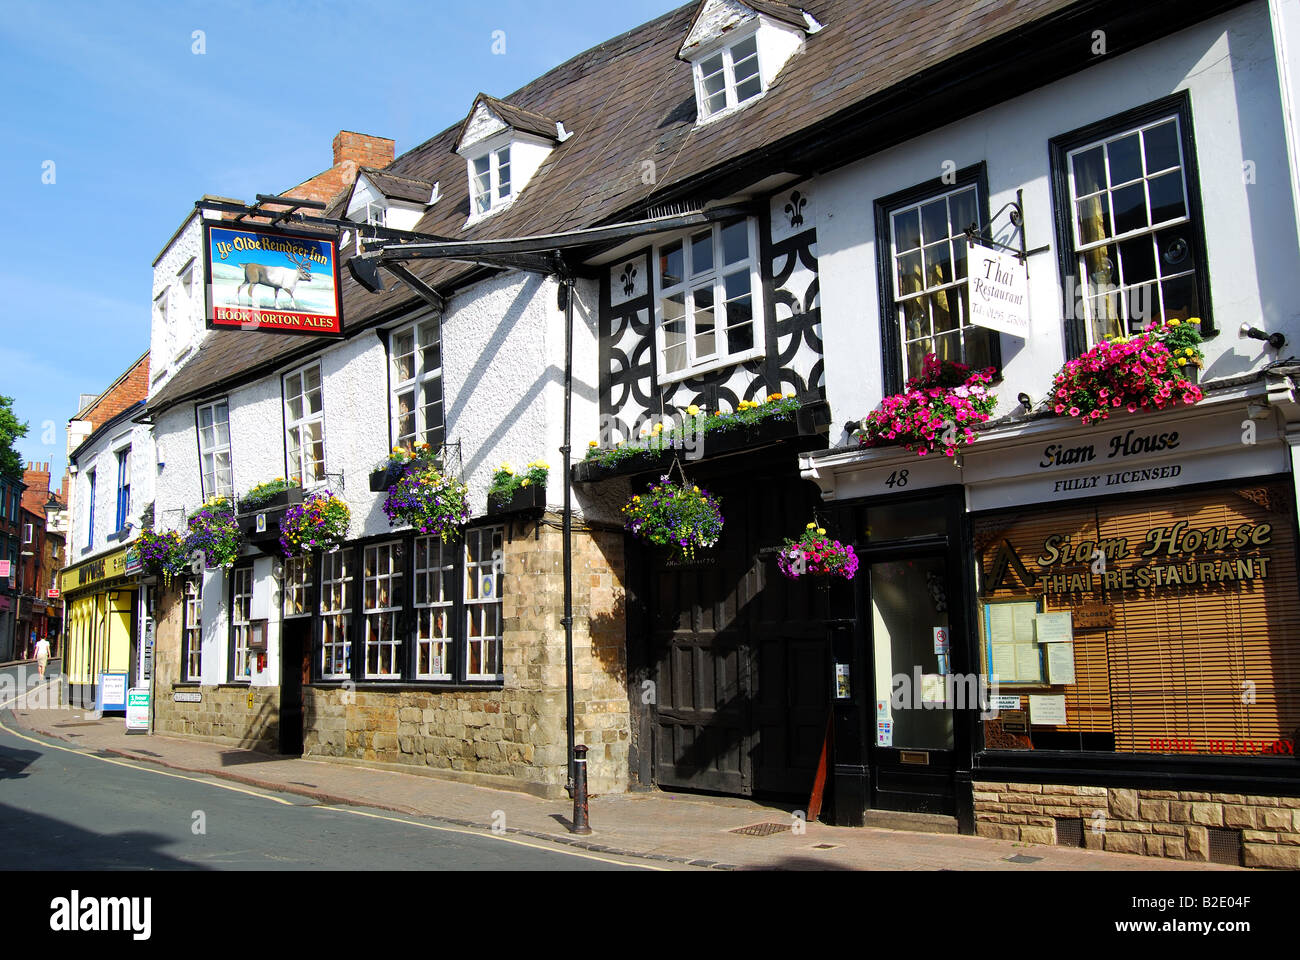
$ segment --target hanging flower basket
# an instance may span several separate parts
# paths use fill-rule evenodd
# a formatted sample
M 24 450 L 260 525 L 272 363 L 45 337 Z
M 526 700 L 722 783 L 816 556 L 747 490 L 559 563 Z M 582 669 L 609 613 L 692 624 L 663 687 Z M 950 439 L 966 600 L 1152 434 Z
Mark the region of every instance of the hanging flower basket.
M 470 518 L 467 486 L 461 481 L 438 471 L 430 462 L 411 465 L 390 490 L 383 508 L 392 526 L 409 525 L 421 534 L 438 536 L 444 544 L 454 538 Z
M 1167 325 L 1127 338 L 1107 339 L 1075 359 L 1068 361 L 1055 376 L 1049 400 L 1053 414 L 1078 418 L 1084 425 L 1108 419 L 1112 413 L 1160 410 L 1181 403 L 1191 405 L 1203 399 L 1202 390 L 1181 372 L 1200 363 L 1199 334 L 1194 331 L 1195 341 L 1178 331 L 1183 323 L 1171 321 L 1172 327 Z M 1174 355 L 1173 349 L 1193 352 Z
M 852 580 L 857 572 L 859 562 L 852 546 L 844 544 L 828 537 L 825 529 L 818 527 L 816 523 L 810 523 L 799 539 L 787 539 L 778 556 L 778 567 L 785 576 L 791 579 L 798 579 L 803 576 L 836 577 Z
M 995 371 L 991 368 L 973 372 L 966 364 L 939 360 L 935 354 L 925 356 L 921 374 L 908 381 L 903 392 L 884 399 L 879 406 L 862 421 L 858 442 L 864 447 L 900 445 L 922 457 L 937 451 L 954 458 L 960 445 L 972 443 L 977 437 L 976 427 L 989 420 L 998 402 L 989 389 Z
M 280 522 L 280 546 L 285 558 L 306 556 L 316 552 L 330 552 L 339 548 L 347 541 L 350 524 L 350 509 L 345 502 L 328 491 L 310 494 L 302 503 L 289 506 Z
M 135 543 L 146 576 L 161 577 L 165 589 L 170 589 L 172 579 L 184 571 L 189 563 L 189 555 L 186 549 L 185 538 L 177 531 L 158 533 L 151 527 L 145 527 L 140 533 Z
M 369 476 L 369 484 L 372 492 L 383 492 L 393 487 L 409 468 L 416 466 L 440 466 L 439 451 L 426 442 L 406 447 L 394 447 L 388 457 L 379 463 Z
M 188 556 L 196 551 L 203 552 L 207 566 L 211 568 L 232 566 L 237 559 L 241 548 L 241 537 L 231 501 L 224 498 L 214 498 L 206 503 L 188 518 L 189 533 L 184 542 L 185 552 Z
M 690 562 L 694 560 L 696 550 L 716 546 L 724 524 L 719 500 L 697 486 L 688 484 L 683 474 L 680 484 L 672 482 L 669 475 L 663 475 L 660 483 L 650 486 L 646 493 L 634 496 L 623 508 L 626 530 L 644 541 L 669 548 L 674 559 Z

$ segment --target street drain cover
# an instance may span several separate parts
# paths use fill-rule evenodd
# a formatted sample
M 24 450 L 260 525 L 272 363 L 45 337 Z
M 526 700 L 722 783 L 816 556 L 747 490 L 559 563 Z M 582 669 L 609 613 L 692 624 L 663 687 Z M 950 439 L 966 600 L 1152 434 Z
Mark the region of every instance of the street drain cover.
M 746 836 L 757 837 L 768 837 L 779 833 L 788 832 L 791 828 L 789 824 L 773 823 L 761 823 L 731 830 L 730 832 Z
M 811 849 L 818 850 L 829 850 L 838 848 L 841 845 L 826 843 L 813 845 Z
M 1041 861 L 1043 857 L 1037 857 L 1019 854 L 1003 859 L 1007 862 L 1019 864 L 1027 864 Z

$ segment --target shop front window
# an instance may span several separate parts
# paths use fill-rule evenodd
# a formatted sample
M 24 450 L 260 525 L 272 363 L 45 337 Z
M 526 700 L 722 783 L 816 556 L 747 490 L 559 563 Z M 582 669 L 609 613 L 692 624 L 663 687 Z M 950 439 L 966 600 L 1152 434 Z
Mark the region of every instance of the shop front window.
M 1208 756 L 1293 757 L 1300 723 L 1300 618 L 1292 494 L 1288 484 L 1268 482 L 1213 490 L 983 516 L 974 521 L 974 535 L 980 574 L 979 622 L 982 674 L 996 682 L 996 716 L 983 720 L 985 749 L 1094 751 Z

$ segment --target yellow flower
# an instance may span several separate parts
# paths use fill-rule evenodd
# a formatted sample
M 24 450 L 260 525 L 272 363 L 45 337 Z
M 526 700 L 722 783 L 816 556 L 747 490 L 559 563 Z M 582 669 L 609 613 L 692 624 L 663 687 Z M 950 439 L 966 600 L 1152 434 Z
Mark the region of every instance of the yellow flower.
M 792 391 L 785 394 L 785 399 L 794 399 L 796 396 L 796 392 Z
M 816 532 L 817 532 L 818 535 L 823 535 L 823 537 L 826 533 L 826 530 L 822 528 L 818 528 Z
M 1168 321 L 1168 326 L 1172 327 L 1176 327 L 1181 325 L 1181 320 L 1175 318 Z
M 658 434 L 662 433 L 663 429 L 663 425 L 664 424 L 660 423 L 655 425 L 653 430 L 654 434 L 658 435 Z
M 693 488 L 693 492 L 697 494 L 701 492 L 699 487 L 698 486 L 694 486 Z
M 522 480 L 521 485 L 523 487 L 528 487 L 531 482 L 529 478 L 526 477 Z
M 590 441 L 589 443 L 589 447 L 592 448 L 597 448 L 599 444 L 598 445 L 598 441 Z
M 693 417 L 698 415 L 700 411 L 698 405 L 689 405 L 686 411 L 688 415 Z
M 1203 321 L 1198 317 L 1193 317 L 1187 319 L 1186 323 L 1190 325 L 1194 324 L 1199 325 Z
M 809 523 L 806 528 L 807 530 L 811 530 L 816 529 L 816 524 L 814 523 Z
M 633 502 L 638 503 L 639 503 L 641 499 L 639 495 L 637 495 L 633 497 Z

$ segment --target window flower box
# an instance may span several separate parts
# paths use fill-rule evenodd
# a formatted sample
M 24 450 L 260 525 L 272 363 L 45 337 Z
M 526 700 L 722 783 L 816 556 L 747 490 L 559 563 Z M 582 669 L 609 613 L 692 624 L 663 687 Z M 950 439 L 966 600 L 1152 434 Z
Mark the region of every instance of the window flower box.
M 406 470 L 406 463 L 390 463 L 370 473 L 369 478 L 369 488 L 371 492 L 382 492 L 386 491 L 396 484 Z
M 506 497 L 489 496 L 487 506 L 487 516 L 491 517 L 521 514 L 543 514 L 546 506 L 546 488 L 541 486 L 530 486 L 516 489 Z

